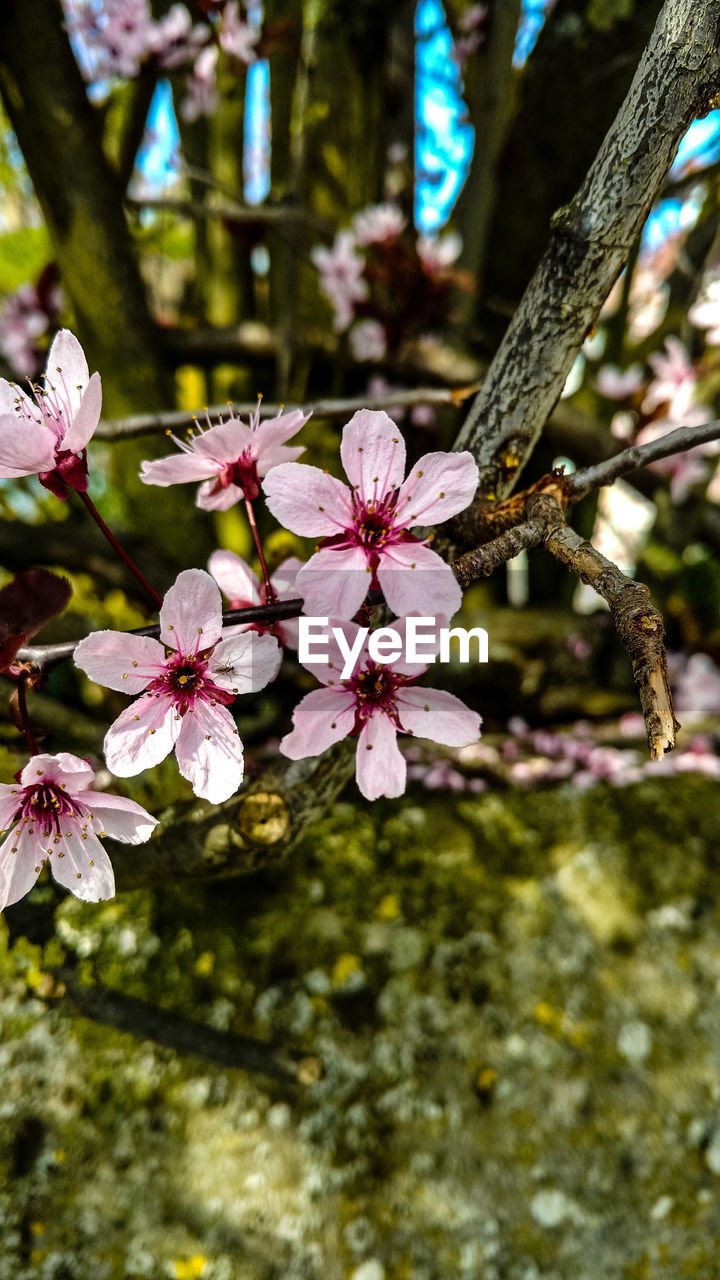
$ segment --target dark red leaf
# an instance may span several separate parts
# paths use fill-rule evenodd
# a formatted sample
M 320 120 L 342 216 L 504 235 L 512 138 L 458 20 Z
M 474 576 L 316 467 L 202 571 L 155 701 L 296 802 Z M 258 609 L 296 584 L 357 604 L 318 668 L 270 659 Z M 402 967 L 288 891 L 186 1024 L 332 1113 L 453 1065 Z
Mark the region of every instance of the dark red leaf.
M 0 590 L 0 670 L 5 670 L 11 663 L 18 649 L 37 633 L 46 623 L 63 611 L 71 597 L 72 589 L 68 581 L 45 569 L 30 569 L 18 575 L 6 586 Z

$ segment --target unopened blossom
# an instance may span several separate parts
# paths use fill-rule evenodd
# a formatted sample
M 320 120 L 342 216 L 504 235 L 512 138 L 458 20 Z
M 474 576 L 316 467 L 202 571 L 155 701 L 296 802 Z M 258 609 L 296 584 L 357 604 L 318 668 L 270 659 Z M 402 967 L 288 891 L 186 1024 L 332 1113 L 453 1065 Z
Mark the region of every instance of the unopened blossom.
M 34 755 L 22 771 L 18 784 L 0 784 L 0 830 L 11 831 L 0 847 L 0 910 L 18 901 L 33 887 L 44 863 L 48 862 L 55 880 L 83 900 L 96 901 L 113 897 L 115 887 L 112 865 L 99 839 L 105 836 L 134 845 L 146 841 L 158 822 L 138 804 L 126 798 L 91 790 L 96 775 L 87 761 L 66 752 L 55 754 Z
M 691 323 L 697 327 L 705 329 L 705 340 L 708 345 L 713 346 L 720 345 L 720 278 L 706 282 L 699 298 L 689 309 L 688 316 Z
M 654 377 L 647 389 L 642 406 L 645 413 L 653 412 L 662 405 L 666 405 L 666 417 L 676 422 L 681 422 L 692 402 L 697 382 L 697 374 L 682 343 L 675 337 L 671 335 L 665 338 L 665 352 L 655 353 L 648 358 L 654 373 Z
M 351 352 L 355 360 L 361 362 L 382 360 L 387 352 L 387 336 L 383 325 L 370 317 L 356 322 L 349 331 L 348 339 Z
M 332 306 L 334 314 L 333 325 L 336 332 L 344 332 L 352 321 L 356 302 L 366 299 L 368 295 L 368 287 L 363 275 L 365 263 L 358 251 L 357 241 L 351 231 L 339 231 L 330 250 L 316 245 L 311 251 L 311 259 L 320 275 L 320 288 Z
M 428 666 L 399 659 L 385 665 L 371 660 L 367 639 L 360 651 L 351 676 L 342 679 L 345 660 L 334 636 L 328 643 L 329 663 L 304 663 L 324 686 L 305 695 L 293 713 L 293 730 L 281 740 L 280 751 L 293 760 L 317 755 L 349 735 L 357 737 L 356 780 L 362 795 L 370 801 L 382 796 L 397 797 L 405 791 L 407 766 L 397 743 L 398 731 L 458 748 L 476 742 L 480 735 L 481 717 L 448 692 L 415 686 L 417 681 L 426 671 Z M 341 627 L 348 645 L 356 642 L 358 628 L 350 622 Z M 404 619 L 392 625 L 404 642 Z
M 370 206 L 356 213 L 352 222 L 352 230 L 356 243 L 363 246 L 395 240 L 405 228 L 407 221 L 401 209 L 393 203 L 388 202 Z
M 471 502 L 478 484 L 478 468 L 470 453 L 435 452 L 421 457 L 405 480 L 406 448 L 397 426 L 384 411 L 358 410 L 342 431 L 341 458 L 350 486 L 315 467 L 292 463 L 274 469 L 262 483 L 269 509 L 279 522 L 297 535 L 322 538 L 319 549 L 298 573 L 297 584 L 306 615 L 352 619 L 371 588 L 379 588 L 395 614 L 453 615 L 461 605 L 462 592 L 451 569 L 427 544 L 410 533 L 412 527 L 441 523 L 465 508 Z
M 166 594 L 160 614 L 160 640 L 114 631 L 99 631 L 82 640 L 75 650 L 75 664 L 97 683 L 138 697 L 118 718 L 106 733 L 104 748 L 108 768 L 118 776 L 129 777 L 158 764 L 174 749 L 182 776 L 190 781 L 196 794 L 214 803 L 220 803 L 236 792 L 243 778 L 243 748 L 234 722 L 227 708 L 237 695 L 258 691 L 276 677 L 282 653 L 274 637 L 252 633 L 223 638 L 220 590 L 210 575 L 196 568 L 183 571 Z
M 265 585 L 255 574 L 245 560 L 231 551 L 217 550 L 209 557 L 208 570 L 226 597 L 230 610 L 265 604 L 267 600 Z M 285 619 L 279 622 L 234 624 L 224 628 L 224 635 L 241 634 L 248 631 L 274 635 L 285 646 L 297 648 L 298 632 L 298 619 Z M 269 578 L 274 593 L 273 600 L 285 600 L 297 598 L 296 581 L 302 562 L 296 557 L 288 557 Z
M 175 484 L 202 481 L 196 499 L 198 507 L 207 510 L 226 510 L 242 499 L 254 500 L 260 492 L 260 482 L 273 467 L 296 460 L 304 451 L 304 446 L 287 447 L 286 442 L 296 434 L 309 418 L 299 410 L 294 410 L 271 419 L 260 420 L 260 404 L 247 425 L 234 417 L 203 429 L 198 423 L 196 432 L 186 442 L 171 434 L 180 453 L 156 460 L 142 462 L 140 476 L 143 483 L 165 487 Z
M 195 61 L 192 73 L 187 80 L 187 95 L 180 108 L 182 119 L 189 123 L 196 121 L 199 117 L 212 115 L 218 104 L 216 80 L 216 72 L 218 56 L 218 48 L 214 45 L 209 45 L 201 51 Z
M 258 42 L 260 35 L 259 30 L 251 26 L 240 18 L 240 7 L 237 0 L 229 0 L 224 9 L 219 34 L 219 40 L 221 47 L 227 54 L 248 65 L 254 62 L 257 56 L 253 47 Z
M 36 474 L 43 485 L 64 501 L 70 488 L 83 492 L 87 491 L 87 471 L 85 449 L 98 424 L 102 399 L 100 375 L 96 372 L 90 377 L 84 353 L 77 339 L 67 330 L 61 330 L 54 339 L 48 356 L 43 385 L 33 387 L 36 399 L 32 399 L 17 385 L 0 378 L 0 478 L 13 478 Z
M 438 237 L 431 237 L 427 235 L 420 235 L 417 240 L 417 251 L 424 269 L 428 275 L 433 276 L 440 274 L 454 264 L 462 250 L 462 238 L 458 232 L 449 232 Z

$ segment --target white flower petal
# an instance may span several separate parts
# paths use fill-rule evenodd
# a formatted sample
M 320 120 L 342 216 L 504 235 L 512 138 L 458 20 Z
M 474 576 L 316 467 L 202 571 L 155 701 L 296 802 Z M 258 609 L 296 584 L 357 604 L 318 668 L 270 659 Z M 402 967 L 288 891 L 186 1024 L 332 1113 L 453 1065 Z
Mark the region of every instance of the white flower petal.
M 165 669 L 165 649 L 156 639 L 113 631 L 100 631 L 91 634 L 78 644 L 73 655 L 75 663 L 91 680 L 103 686 L 133 695 L 140 693 L 154 677 Z
M 374 800 L 382 796 L 396 798 L 405 791 L 407 769 L 405 760 L 397 744 L 397 730 L 388 716 L 381 712 L 375 712 L 365 724 L 359 735 L 356 759 L 356 778 L 359 789 L 366 799 Z
M 181 571 L 175 583 L 166 593 L 160 613 L 160 638 L 163 643 L 183 654 L 191 655 L 211 647 L 220 639 L 222 632 L 222 603 L 220 590 L 213 578 L 206 572 L 197 568 Z
M 210 660 L 209 669 L 212 680 L 222 689 L 241 695 L 262 689 L 276 677 L 282 660 L 282 650 L 274 636 L 250 631 L 225 639 L 216 646 Z
M 183 776 L 191 782 L 195 794 L 217 805 L 228 799 L 239 789 L 243 776 L 243 747 L 232 717 L 224 706 L 213 706 L 198 700 L 184 717 L 176 749 L 179 770 Z
M 167 698 L 160 698 L 146 693 L 125 709 L 109 729 L 104 739 L 104 749 L 108 769 L 118 777 L 129 777 L 156 765 L 171 752 L 180 731 L 180 720 L 171 701 Z

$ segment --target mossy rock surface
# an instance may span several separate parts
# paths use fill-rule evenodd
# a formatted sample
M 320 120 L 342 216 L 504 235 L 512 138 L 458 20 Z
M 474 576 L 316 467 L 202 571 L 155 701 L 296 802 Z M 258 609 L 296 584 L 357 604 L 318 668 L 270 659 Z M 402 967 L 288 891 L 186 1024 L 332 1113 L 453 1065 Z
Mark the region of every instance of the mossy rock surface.
M 284 867 L 246 880 L 133 892 L 96 908 L 68 898 L 58 912 L 56 937 L 42 949 L 22 939 L 1 952 L 0 1280 L 121 1280 L 125 1277 L 260 1280 L 655 1280 L 716 1276 L 720 1222 L 720 1060 L 717 783 L 693 775 L 627 787 L 452 797 L 415 793 L 399 804 L 340 803 Z M 323 1061 L 316 1083 L 290 1087 L 160 1047 L 72 1015 L 49 974 L 70 956 L 83 977 L 213 1026 L 295 1047 Z

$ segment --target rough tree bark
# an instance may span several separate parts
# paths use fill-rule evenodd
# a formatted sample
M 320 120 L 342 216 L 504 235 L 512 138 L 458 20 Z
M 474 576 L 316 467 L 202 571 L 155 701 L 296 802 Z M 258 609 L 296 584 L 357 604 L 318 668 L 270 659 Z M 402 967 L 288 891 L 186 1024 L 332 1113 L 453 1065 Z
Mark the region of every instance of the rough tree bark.
M 457 440 L 456 449 L 472 449 L 480 466 L 481 482 L 473 516 L 463 518 L 458 528 L 471 539 L 483 506 L 507 496 L 526 463 L 563 388 L 567 375 L 662 187 L 679 142 L 694 118 L 704 112 L 720 86 L 720 11 L 715 0 L 667 0 L 629 92 L 583 184 L 572 202 L 555 215 L 550 243 L 524 295 Z

